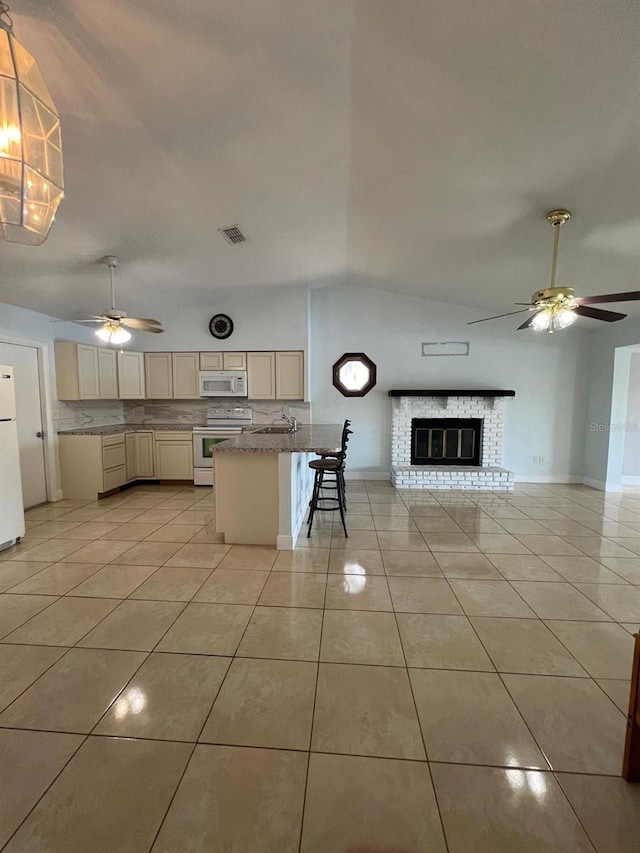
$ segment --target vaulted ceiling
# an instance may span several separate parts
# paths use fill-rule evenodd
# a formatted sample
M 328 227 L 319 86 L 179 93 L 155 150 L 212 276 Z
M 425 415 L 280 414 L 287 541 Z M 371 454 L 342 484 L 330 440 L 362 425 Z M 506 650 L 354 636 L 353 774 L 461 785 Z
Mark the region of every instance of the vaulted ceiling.
M 217 290 L 247 286 L 354 283 L 503 311 L 548 283 L 552 232 L 543 215 L 551 207 L 568 206 L 575 214 L 564 230 L 558 281 L 584 294 L 640 289 L 640 7 L 635 0 L 514 2 L 510 0 L 197 0 L 48 0 L 13 0 L 14 32 L 38 60 L 62 117 L 67 193 L 48 241 L 40 248 L 0 244 L 0 300 L 59 316 L 96 311 L 108 303 L 108 274 L 96 261 L 107 252 L 120 256 L 119 304 L 130 313 L 145 311 L 164 320 L 182 305 L 211 308 Z M 249 239 L 241 246 L 228 246 L 216 229 L 239 222 Z M 639 314 L 640 307 L 629 303 L 619 309 Z

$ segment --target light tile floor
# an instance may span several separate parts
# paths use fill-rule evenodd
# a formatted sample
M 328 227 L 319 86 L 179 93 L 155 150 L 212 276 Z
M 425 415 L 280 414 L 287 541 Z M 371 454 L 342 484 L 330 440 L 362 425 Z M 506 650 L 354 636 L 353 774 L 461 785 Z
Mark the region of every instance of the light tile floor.
M 0 556 L 0 848 L 21 853 L 149 853 L 338 853 L 391 850 L 406 853 L 575 853 L 636 853 L 640 848 L 640 789 L 619 779 L 634 632 L 640 625 L 640 492 L 608 496 L 580 486 L 520 486 L 513 494 L 397 492 L 384 482 L 350 482 L 348 540 L 330 518 L 322 518 L 294 552 L 222 545 L 212 527 L 213 505 L 210 489 L 140 486 L 99 502 L 64 501 L 30 511 L 26 539 Z

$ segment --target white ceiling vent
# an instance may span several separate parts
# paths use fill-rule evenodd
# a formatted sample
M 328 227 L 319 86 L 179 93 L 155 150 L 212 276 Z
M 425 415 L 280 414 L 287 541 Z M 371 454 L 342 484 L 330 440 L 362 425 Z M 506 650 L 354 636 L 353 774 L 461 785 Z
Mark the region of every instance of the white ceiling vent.
M 235 225 L 218 229 L 219 233 L 231 244 L 238 244 L 246 241 L 246 237 L 241 230 L 239 225 Z

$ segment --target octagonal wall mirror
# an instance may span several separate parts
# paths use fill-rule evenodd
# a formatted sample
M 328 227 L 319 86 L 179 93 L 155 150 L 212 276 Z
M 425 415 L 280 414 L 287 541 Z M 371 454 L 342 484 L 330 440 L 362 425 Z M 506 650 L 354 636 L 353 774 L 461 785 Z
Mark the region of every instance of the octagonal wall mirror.
M 333 366 L 333 386 L 347 397 L 363 397 L 376 385 L 377 377 L 377 369 L 375 364 L 365 353 L 345 353 Z

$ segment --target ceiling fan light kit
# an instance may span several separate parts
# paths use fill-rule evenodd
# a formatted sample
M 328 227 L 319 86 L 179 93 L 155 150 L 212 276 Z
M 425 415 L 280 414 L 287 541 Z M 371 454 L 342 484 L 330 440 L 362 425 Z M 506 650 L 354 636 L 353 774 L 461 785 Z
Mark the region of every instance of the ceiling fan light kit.
M 115 288 L 114 271 L 119 265 L 119 259 L 115 256 L 109 255 L 102 258 L 101 262 L 109 268 L 111 297 L 111 308 L 98 315 L 89 318 L 72 320 L 72 322 L 93 324 L 98 323 L 103 324 L 95 332 L 96 336 L 107 343 L 120 344 L 125 343 L 131 339 L 131 334 L 126 327 L 153 333 L 162 333 L 164 329 L 158 320 L 147 318 L 131 318 L 124 312 L 115 308 Z
M 3 237 L 6 241 L 39 246 L 47 237 L 64 194 L 62 152 L 60 122 L 58 113 L 35 60 L 15 38 L 8 5 L 0 0 L 0 225 Z
M 573 287 L 556 287 L 556 279 L 560 231 L 561 226 L 571 218 L 571 212 L 565 209 L 556 209 L 546 213 L 546 219 L 554 228 L 554 243 L 550 286 L 532 293 L 531 304 L 520 310 L 468 323 L 470 325 L 526 312 L 533 312 L 526 321 L 521 324 L 517 330 L 522 330 L 531 328 L 535 331 L 545 331 L 551 333 L 571 326 L 581 316 L 608 322 L 615 322 L 623 319 L 628 315 L 595 308 L 589 308 L 590 304 L 624 301 L 633 301 L 640 300 L 640 291 L 585 297 L 576 297 Z M 515 303 L 521 305 L 525 303 Z

